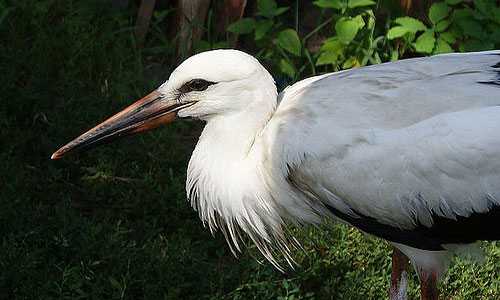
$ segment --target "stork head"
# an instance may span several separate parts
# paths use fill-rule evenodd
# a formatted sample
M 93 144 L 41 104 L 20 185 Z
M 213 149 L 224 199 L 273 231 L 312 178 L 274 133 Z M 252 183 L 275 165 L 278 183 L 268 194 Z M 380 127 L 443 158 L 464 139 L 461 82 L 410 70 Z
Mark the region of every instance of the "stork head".
M 115 138 L 140 132 L 155 128 L 163 124 L 169 123 L 178 117 L 192 117 L 208 121 L 212 118 L 247 112 L 258 106 L 266 105 L 275 107 L 276 89 L 273 78 L 262 65 L 252 56 L 240 51 L 227 49 L 207 51 L 193 56 L 187 59 L 174 70 L 167 81 L 151 93 L 89 130 L 58 150 L 52 155 L 52 159 L 60 158 L 72 150 L 82 149 L 107 142 Z M 275 98 L 269 104 L 269 98 Z

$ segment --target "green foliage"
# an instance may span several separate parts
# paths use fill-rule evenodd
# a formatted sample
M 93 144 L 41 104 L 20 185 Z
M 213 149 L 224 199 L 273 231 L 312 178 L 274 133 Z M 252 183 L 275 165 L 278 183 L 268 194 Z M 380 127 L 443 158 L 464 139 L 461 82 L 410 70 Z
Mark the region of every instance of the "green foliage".
M 500 8 L 493 1 L 481 0 L 471 3 L 455 0 L 434 3 L 430 8 L 426 20 L 420 20 L 407 16 L 391 16 L 385 19 L 377 19 L 376 2 L 369 0 L 314 0 L 314 5 L 322 11 L 322 19 L 318 20 L 317 26 L 309 32 L 301 32 L 298 27 L 294 29 L 285 27 L 286 19 L 293 10 L 288 7 L 278 7 L 274 0 L 258 1 L 258 10 L 254 18 L 245 18 L 231 25 L 229 31 L 242 34 L 244 38 L 253 40 L 259 50 L 255 54 L 276 74 L 281 73 L 292 79 L 323 72 L 373 64 L 419 54 L 436 54 L 457 51 L 471 51 L 486 50 L 500 47 Z M 314 36 L 323 37 L 322 45 L 317 49 L 310 49 L 307 42 Z
M 228 31 L 242 35 L 249 35 L 253 33 L 252 38 L 260 50 L 257 54 L 258 57 L 272 64 L 271 68 L 275 69 L 291 78 L 296 78 L 297 74 L 297 70 L 294 62 L 297 58 L 302 56 L 303 48 L 301 41 L 295 29 L 288 28 L 281 22 L 280 17 L 289 10 L 289 7 L 278 7 L 276 1 L 272 0 L 259 0 L 257 3 L 257 12 L 255 18 L 244 18 L 232 24 L 228 27 Z
M 6 2 L 5 4 L 4 1 L 1 1 L 0 4 L 0 29 L 1 27 L 3 22 L 6 18 L 8 14 L 12 11 L 13 7 L 12 6 L 8 6 Z
M 390 41 L 397 39 L 403 42 L 400 45 L 402 54 L 408 51 L 413 51 L 424 54 L 435 54 L 451 52 L 456 50 L 463 51 L 473 51 L 488 50 L 500 47 L 500 8 L 492 1 L 485 0 L 475 1 L 473 5 L 462 1 L 454 0 L 450 0 L 443 2 L 436 2 L 430 8 L 428 14 L 428 26 L 416 19 L 409 17 L 399 18 L 393 21 L 397 25 L 388 30 L 387 37 Z
M 374 1 L 339 1 L 334 4 L 323 2 L 315 2 L 316 5 L 322 8 L 331 8 L 340 13 L 337 18 L 332 18 L 332 22 L 335 21 L 334 28 L 334 36 L 326 39 L 319 51 L 316 61 L 316 66 L 330 65 L 336 70 L 343 69 L 365 65 L 369 63 L 379 63 L 382 61 L 378 50 L 383 42 L 382 37 L 376 37 L 375 26 L 375 15 L 372 8 L 375 3 Z
M 427 28 L 421 21 L 410 17 L 401 17 L 394 20 L 394 23 L 398 24 L 399 26 L 392 27 L 387 34 L 388 39 L 393 39 L 401 37 L 408 33 L 415 34 L 420 31 L 425 31 Z
M 256 23 L 254 19 L 250 18 L 243 18 L 230 25 L 227 30 L 234 33 L 241 34 L 246 34 L 250 33 L 254 31 L 256 27 Z
M 298 35 L 296 31 L 292 29 L 286 29 L 278 33 L 276 40 L 276 44 L 283 49 L 294 55 L 299 56 L 301 55 L 301 51 L 302 47 Z
M 375 24 L 375 17 L 369 8 L 376 3 L 370 0 L 326 0 L 314 1 L 315 5 L 323 9 L 334 9 L 339 11 L 340 15 L 332 16 L 318 25 L 312 32 L 301 38 L 298 33 L 298 28 L 293 29 L 284 25 L 283 17 L 287 17 L 285 13 L 291 11 L 288 7 L 278 7 L 274 0 L 259 0 L 257 6 L 258 10 L 255 18 L 245 18 L 230 25 L 228 31 L 247 37 L 251 37 L 259 50 L 256 55 L 276 73 L 281 73 L 292 79 L 296 79 L 307 74 L 313 75 L 317 73 L 316 66 L 332 66 L 336 69 L 362 65 L 369 63 L 378 63 L 382 61 L 374 52 L 379 40 L 374 41 L 372 37 Z M 311 52 L 307 46 L 307 41 L 314 33 L 322 31 L 331 32 L 330 30 L 324 30 L 333 22 L 334 37 L 326 39 L 319 51 Z
M 284 13 L 290 9 L 287 7 L 278 7 L 276 1 L 272 0 L 260 0 L 257 2 L 258 6 L 258 15 L 265 17 L 269 19 L 276 17 Z

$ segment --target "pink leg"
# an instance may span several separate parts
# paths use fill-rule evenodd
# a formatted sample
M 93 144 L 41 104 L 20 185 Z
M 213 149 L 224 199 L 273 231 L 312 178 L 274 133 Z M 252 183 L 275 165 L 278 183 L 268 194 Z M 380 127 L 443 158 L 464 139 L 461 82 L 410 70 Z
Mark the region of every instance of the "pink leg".
M 391 286 L 390 285 L 389 296 L 391 300 L 407 300 L 407 270 L 409 265 L 409 261 L 407 257 L 397 248 L 393 248 L 392 261 Z
M 420 284 L 421 296 L 421 300 L 438 300 L 438 295 L 439 293 L 437 287 L 437 276 L 435 272 L 430 272 L 422 271 L 420 275 Z

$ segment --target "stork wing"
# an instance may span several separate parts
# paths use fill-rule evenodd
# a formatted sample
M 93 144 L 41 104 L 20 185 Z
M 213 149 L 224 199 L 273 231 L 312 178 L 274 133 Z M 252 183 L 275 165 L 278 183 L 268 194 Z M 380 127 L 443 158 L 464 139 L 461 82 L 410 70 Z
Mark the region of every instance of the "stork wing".
M 281 163 L 272 170 L 280 170 L 299 191 L 311 201 L 320 201 L 337 216 L 358 227 L 368 224 L 383 233 L 388 226 L 406 230 L 429 228 L 439 223 L 444 223 L 449 230 L 457 230 L 459 224 L 470 226 L 477 224 L 478 214 L 485 214 L 483 221 L 498 224 L 500 213 L 500 51 L 478 53 L 442 55 L 428 58 L 412 59 L 330 74 L 300 82 L 284 91 L 278 109 L 264 132 L 268 155 Z M 483 239 L 494 238 L 485 233 Z

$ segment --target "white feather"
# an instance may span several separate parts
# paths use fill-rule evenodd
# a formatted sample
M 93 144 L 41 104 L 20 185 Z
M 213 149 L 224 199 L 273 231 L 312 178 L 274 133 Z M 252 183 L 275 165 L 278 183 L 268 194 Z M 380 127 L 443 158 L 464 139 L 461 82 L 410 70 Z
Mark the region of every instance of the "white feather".
M 273 257 L 276 249 L 290 259 L 285 222 L 316 223 L 326 216 L 331 217 L 325 203 L 351 216 L 355 211 L 394 227 L 412 229 L 417 223 L 432 226 L 431 212 L 449 218 L 487 211 L 492 203 L 500 205 L 500 87 L 479 82 L 498 80 L 498 71 L 492 67 L 500 61 L 500 51 L 446 55 L 406 60 L 318 76 L 301 81 L 286 89 L 278 97 L 272 76 L 252 57 L 236 50 L 218 50 L 199 54 L 187 60 L 176 69 L 160 90 L 165 93 L 175 91 L 186 81 L 196 78 L 217 82 L 205 91 L 188 96 L 197 103 L 179 112 L 179 116 L 199 118 L 207 122 L 189 163 L 187 189 L 192 204 L 212 231 L 223 228 L 228 240 L 239 250 L 239 227 L 248 234 L 267 258 L 277 265 Z M 404 245 L 395 244 L 410 257 L 417 268 L 438 268 L 440 273 L 447 264 L 448 251 L 430 254 Z

